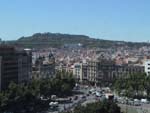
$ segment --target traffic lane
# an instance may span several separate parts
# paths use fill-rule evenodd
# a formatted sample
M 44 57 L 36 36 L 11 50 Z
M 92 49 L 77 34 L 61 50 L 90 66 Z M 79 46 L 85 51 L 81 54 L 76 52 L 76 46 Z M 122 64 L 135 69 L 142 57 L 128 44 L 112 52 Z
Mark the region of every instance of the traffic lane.
M 121 107 L 128 108 L 133 108 L 134 109 L 139 113 L 150 113 L 150 104 L 143 104 L 140 106 L 135 106 L 123 104 L 117 104 Z
M 84 95 L 74 95 L 73 98 L 76 96 L 78 96 L 78 98 L 77 99 L 72 101 L 72 103 L 69 103 L 59 104 L 59 111 L 65 111 L 73 109 L 73 108 L 79 104 L 83 103 L 85 100 L 85 99 L 81 97 Z

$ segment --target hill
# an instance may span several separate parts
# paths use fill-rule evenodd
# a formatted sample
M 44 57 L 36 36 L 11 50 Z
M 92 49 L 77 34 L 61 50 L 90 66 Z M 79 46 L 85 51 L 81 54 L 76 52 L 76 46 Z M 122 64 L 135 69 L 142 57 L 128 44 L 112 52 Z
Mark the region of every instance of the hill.
M 123 46 L 134 47 L 132 48 L 136 47 L 137 48 L 143 46 L 150 46 L 150 44 L 148 43 L 142 43 L 132 42 L 116 41 L 107 40 L 91 38 L 89 36 L 83 35 L 73 35 L 69 34 L 53 33 L 37 33 L 27 37 L 22 37 L 15 41 L 11 42 L 8 42 L 19 46 L 33 48 L 55 47 L 61 47 L 65 45 L 66 44 L 75 44 L 80 43 L 85 47 L 90 47 L 88 48 L 95 47 L 106 48 Z

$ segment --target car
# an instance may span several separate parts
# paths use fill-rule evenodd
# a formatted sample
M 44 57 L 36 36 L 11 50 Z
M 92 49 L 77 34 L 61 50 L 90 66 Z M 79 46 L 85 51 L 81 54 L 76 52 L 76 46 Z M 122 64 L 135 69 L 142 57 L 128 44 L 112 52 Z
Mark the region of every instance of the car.
M 89 94 L 86 94 L 86 96 L 89 96 Z
M 55 95 L 51 95 L 51 99 L 54 100 L 56 100 L 57 96 Z
M 95 95 L 97 93 L 94 91 L 93 90 L 92 95 Z
M 134 102 L 134 106 L 140 106 L 142 104 L 139 102 Z
M 58 107 L 58 102 L 50 102 L 49 105 L 50 106 L 54 107 Z
M 78 98 L 78 96 L 76 96 L 75 95 L 74 100 L 77 100 Z
M 148 104 L 150 102 L 146 99 L 141 99 L 141 103 Z
M 101 97 L 101 96 L 100 92 L 96 91 L 96 95 L 97 97 Z
M 92 88 L 88 91 L 92 93 L 93 92 L 95 92 L 95 90 L 96 89 Z
M 85 86 L 85 89 L 88 89 L 89 87 L 90 86 Z
M 132 100 L 128 100 L 127 104 L 130 105 L 134 105 L 134 101 Z
M 86 96 L 84 95 L 82 95 L 81 98 L 86 98 Z

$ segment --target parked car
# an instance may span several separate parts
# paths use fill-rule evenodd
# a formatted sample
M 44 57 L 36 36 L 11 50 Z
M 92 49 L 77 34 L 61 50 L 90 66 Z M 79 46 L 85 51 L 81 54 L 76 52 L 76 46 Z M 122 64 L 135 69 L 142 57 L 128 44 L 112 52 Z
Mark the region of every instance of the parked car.
M 96 95 L 97 97 L 101 97 L 101 96 L 100 92 L 96 91 Z
M 50 106 L 54 107 L 58 107 L 58 102 L 50 102 L 49 105 Z
M 86 96 L 89 96 L 89 94 L 86 94 Z
M 77 100 L 78 98 L 78 96 L 76 96 L 75 95 L 74 100 Z
M 84 95 L 81 96 L 82 99 L 86 99 L 86 96 Z
M 139 102 L 134 102 L 134 106 L 141 106 L 141 103 Z
M 127 104 L 130 105 L 134 105 L 134 101 L 132 100 L 128 100 Z
M 57 96 L 55 95 L 51 95 L 51 99 L 54 100 L 56 100 Z
M 148 104 L 150 102 L 146 99 L 141 99 L 141 103 Z

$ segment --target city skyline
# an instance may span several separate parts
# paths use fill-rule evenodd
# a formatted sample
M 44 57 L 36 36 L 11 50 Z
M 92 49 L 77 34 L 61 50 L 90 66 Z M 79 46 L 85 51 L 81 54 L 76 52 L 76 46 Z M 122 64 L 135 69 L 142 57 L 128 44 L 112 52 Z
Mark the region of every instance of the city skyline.
M 0 37 L 4 40 L 14 40 L 19 38 L 23 36 L 29 36 L 35 33 L 42 32 L 62 33 L 75 34 L 80 34 L 87 35 L 93 38 L 105 39 L 110 40 L 130 41 L 141 42 L 139 41 L 145 42 L 149 40 L 150 35 L 149 31 L 150 27 L 150 23 L 149 21 L 150 17 L 149 14 L 149 10 L 150 2 L 147 0 L 142 1 L 138 0 L 131 0 L 133 1 L 128 0 L 124 1 L 116 0 L 106 0 L 108 1 L 100 0 L 96 0 L 92 1 L 88 0 L 81 0 L 83 1 L 78 0 L 74 1 L 66 0 L 62 1 L 56 0 L 48 0 L 40 1 L 30 0 L 22 1 L 16 0 L 10 1 L 6 0 L 2 0 L 0 3 L 0 12 L 1 16 L 0 21 L 1 28 L 0 29 Z

